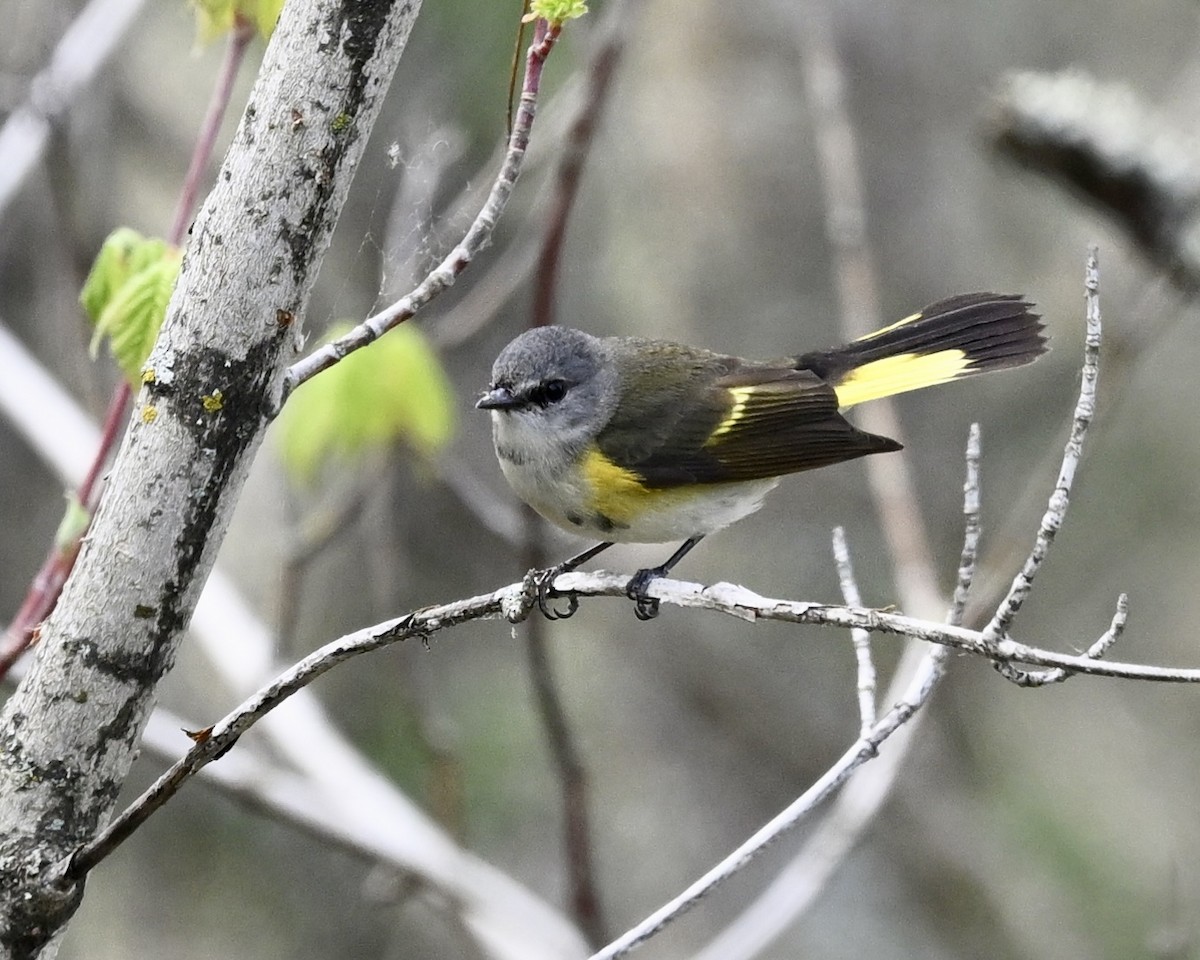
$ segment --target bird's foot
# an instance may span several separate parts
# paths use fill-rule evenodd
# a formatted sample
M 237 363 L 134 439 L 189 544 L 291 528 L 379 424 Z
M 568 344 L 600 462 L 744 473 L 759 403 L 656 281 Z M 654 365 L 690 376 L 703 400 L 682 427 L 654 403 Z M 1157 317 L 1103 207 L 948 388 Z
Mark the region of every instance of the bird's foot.
M 559 575 L 573 571 L 576 567 L 569 560 L 549 568 L 538 570 L 531 570 L 528 576 L 535 592 L 537 607 L 548 620 L 553 621 L 569 619 L 579 608 L 578 598 L 572 593 L 566 594 L 567 606 L 565 610 L 559 610 L 553 605 L 552 586 Z
M 641 569 L 632 577 L 626 587 L 626 594 L 634 603 L 635 616 L 642 621 L 648 621 L 658 616 L 660 608 L 660 603 L 658 599 L 649 597 L 646 592 L 650 583 L 657 579 L 667 575 L 669 568 L 665 566 Z

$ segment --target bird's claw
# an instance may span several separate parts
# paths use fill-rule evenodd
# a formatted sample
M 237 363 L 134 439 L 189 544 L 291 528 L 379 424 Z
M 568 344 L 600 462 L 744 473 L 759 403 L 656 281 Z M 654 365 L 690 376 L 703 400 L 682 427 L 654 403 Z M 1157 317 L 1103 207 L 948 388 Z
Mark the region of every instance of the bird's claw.
M 566 611 L 560 611 L 553 606 L 552 587 L 554 580 L 561 574 L 569 571 L 566 564 L 559 565 L 538 571 L 530 571 L 536 595 L 536 604 L 543 615 L 550 621 L 555 621 L 568 619 L 575 614 L 579 607 L 578 598 L 573 594 L 566 594 L 567 606 Z
M 652 581 L 665 575 L 666 571 L 660 568 L 647 568 L 637 571 L 626 586 L 626 594 L 634 603 L 635 616 L 642 621 L 648 621 L 658 616 L 660 609 L 660 600 L 647 596 L 646 591 Z

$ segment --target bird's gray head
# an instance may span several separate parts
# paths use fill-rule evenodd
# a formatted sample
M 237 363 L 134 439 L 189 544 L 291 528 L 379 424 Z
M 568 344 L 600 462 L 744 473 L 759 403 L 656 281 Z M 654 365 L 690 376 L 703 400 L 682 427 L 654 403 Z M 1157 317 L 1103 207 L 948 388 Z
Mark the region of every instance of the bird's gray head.
M 607 421 L 615 405 L 617 376 L 605 341 L 577 330 L 551 326 L 531 329 L 520 335 L 504 348 L 494 363 L 489 391 L 475 404 L 478 408 L 492 411 L 498 447 L 504 435 L 514 432 L 550 431 L 550 437 L 542 436 L 543 443 L 549 439 L 558 444 L 581 445 L 594 436 Z

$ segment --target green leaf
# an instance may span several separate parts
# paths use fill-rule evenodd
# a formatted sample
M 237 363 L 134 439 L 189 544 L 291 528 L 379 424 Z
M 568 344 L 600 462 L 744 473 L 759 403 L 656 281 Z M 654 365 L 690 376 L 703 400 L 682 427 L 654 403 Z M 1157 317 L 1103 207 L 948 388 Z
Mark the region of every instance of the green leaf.
M 537 19 L 544 19 L 553 24 L 560 24 L 568 20 L 581 17 L 588 12 L 587 4 L 581 0 L 531 0 L 529 7 L 529 13 L 522 19 L 527 22 Z
M 128 279 L 130 275 L 161 259 L 168 248 L 165 241 L 155 238 L 147 238 L 132 228 L 123 227 L 115 230 L 107 237 L 95 259 L 81 291 L 80 301 L 92 322 L 96 323 L 104 309 L 115 293 Z
M 284 0 L 257 0 L 255 14 L 255 21 L 260 34 L 265 39 L 269 39 L 273 31 L 284 4 Z
M 197 44 L 204 45 L 233 30 L 236 23 L 236 9 L 235 0 L 191 0 L 191 4 L 194 9 L 197 29 Z
M 416 326 L 402 325 L 366 348 L 358 350 L 299 389 L 289 399 L 278 419 L 277 441 L 286 468 L 296 482 L 310 482 L 321 465 L 335 459 L 354 460 L 366 452 L 402 439 L 421 456 L 431 459 L 450 439 L 456 426 L 453 391 L 432 345 Z M 332 332 L 330 340 L 344 333 L 348 326 Z
M 141 369 L 158 335 L 179 271 L 183 251 L 155 238 L 145 238 L 126 227 L 113 232 L 103 246 L 81 291 L 81 302 L 95 326 L 91 347 L 94 356 L 102 339 L 108 338 L 110 352 L 129 381 L 135 385 L 139 382 Z
M 67 497 L 67 506 L 54 537 L 55 547 L 60 551 L 65 551 L 77 545 L 79 540 L 86 532 L 90 524 L 91 516 L 75 494 L 71 493 Z
M 189 0 L 194 10 L 197 28 L 197 43 L 204 46 L 217 38 L 231 32 L 237 27 L 239 20 L 253 24 L 264 39 L 269 39 L 284 4 L 284 0 Z

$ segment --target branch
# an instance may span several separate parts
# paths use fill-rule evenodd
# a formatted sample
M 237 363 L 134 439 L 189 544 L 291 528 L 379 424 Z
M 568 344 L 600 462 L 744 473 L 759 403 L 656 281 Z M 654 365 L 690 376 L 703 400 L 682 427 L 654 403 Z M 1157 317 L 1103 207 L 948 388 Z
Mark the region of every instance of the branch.
M 537 608 L 537 590 L 532 578 L 489 593 L 424 609 L 348 634 L 319 648 L 277 677 L 208 730 L 203 738 L 101 833 L 74 853 L 61 876 L 74 881 L 98 864 L 197 772 L 229 749 L 257 721 L 333 667 L 361 655 L 410 639 L 428 640 L 441 631 L 473 621 L 501 619 L 519 623 Z M 1037 647 L 1006 638 L 994 645 L 980 632 L 875 610 L 765 597 L 731 583 L 708 585 L 658 578 L 647 588 L 650 596 L 672 605 L 721 613 L 749 622 L 768 620 L 850 629 L 859 628 L 876 633 L 911 637 L 1002 662 L 1034 664 L 1103 677 L 1178 683 L 1200 683 L 1200 668 L 1174 668 L 1096 660 Z M 555 592 L 580 597 L 609 597 L 625 599 L 629 575 L 602 572 L 561 574 L 555 581 Z M 894 729 L 887 718 L 871 729 Z
M 54 128 L 73 104 L 80 93 L 87 90 L 100 70 L 121 42 L 145 0 L 90 0 L 65 32 L 56 47 L 48 65 L 32 79 L 28 101 L 9 114 L 0 131 L 0 218 L 4 214 L 45 151 Z
M 345 845 L 415 878 L 454 908 L 456 916 L 490 957 L 527 960 L 585 954 L 583 941 L 562 915 L 501 871 L 464 850 L 345 739 L 312 692 L 304 691 L 291 699 L 286 711 L 270 714 L 258 728 L 270 744 L 271 753 L 299 772 L 298 782 L 284 772 L 278 782 L 268 775 L 238 779 L 222 765 L 209 765 L 202 770 L 242 797 L 246 804 L 325 839 Z M 79 453 L 96 448 L 98 432 L 77 404 L 4 327 L 0 325 L 0 411 L 66 486 L 79 484 L 90 463 Z M 273 672 L 277 640 L 251 611 L 229 579 L 218 569 L 209 577 L 190 626 L 190 634 L 211 663 L 222 686 L 244 697 Z M 160 717 L 156 710 L 142 739 L 142 749 L 157 752 L 168 764 L 179 755 L 182 727 L 199 728 Z M 296 810 L 292 786 L 300 796 Z
M 324 370 L 330 368 L 350 353 L 373 342 L 389 330 L 410 318 L 439 294 L 453 285 L 459 275 L 490 242 L 493 230 L 509 199 L 522 166 L 535 114 L 542 69 L 561 32 L 561 25 L 538 20 L 527 56 L 525 79 L 516 119 L 503 162 L 487 200 L 464 237 L 415 289 L 386 308 L 363 321 L 346 334 L 292 365 L 287 372 L 280 403 L 285 402 L 291 391 Z
M 44 883 L 44 871 L 93 836 L 114 805 L 163 676 L 170 669 L 267 422 L 262 413 L 278 390 L 298 329 L 287 319 L 303 312 L 323 253 L 419 6 L 410 0 L 382 0 L 350 9 L 332 0 L 292 0 L 286 5 L 216 187 L 205 203 L 148 369 L 151 381 L 141 388 L 141 412 L 127 434 L 91 531 L 55 611 L 43 626 L 40 654 L 0 715 L 0 917 L 7 949 L 35 957 L 72 915 L 83 891 Z M 293 104 L 303 104 L 307 122 L 298 126 L 283 119 Z M 219 411 L 205 408 L 202 400 L 219 387 L 225 402 Z
M 870 633 L 861 629 L 853 629 L 851 635 L 857 666 L 857 688 L 860 719 L 860 735 L 865 737 L 876 722 L 876 672 L 871 652 Z M 832 538 L 833 553 L 844 601 L 847 606 L 863 606 L 845 537 L 844 527 L 834 527 Z
M 1143 105 L 1126 85 L 1102 83 L 1076 69 L 1056 74 L 1025 72 L 1008 75 L 996 95 L 988 134 L 997 150 L 1025 167 L 1055 180 L 1111 218 L 1179 287 L 1193 294 L 1200 285 L 1200 159 L 1194 142 Z
M 1035 579 L 1065 518 L 1076 471 L 1081 457 L 1088 428 L 1094 415 L 1102 329 L 1099 305 L 1099 275 L 1097 250 L 1094 246 L 1089 252 L 1085 276 L 1086 324 L 1085 351 L 1079 395 L 1056 483 L 1037 533 L 1030 553 L 989 623 L 983 629 L 984 636 L 996 641 L 1005 636 L 1030 593 Z M 1046 680 L 1037 681 L 1001 662 L 997 667 L 1006 678 L 1025 685 L 1039 685 Z M 1114 621 L 1113 632 L 1119 636 L 1120 628 Z
M 863 764 L 877 756 L 880 745 L 909 721 L 928 699 L 940 676 L 940 669 L 918 672 L 904 697 L 888 710 L 866 735 L 859 738 L 825 774 L 783 811 L 765 825 L 716 866 L 671 901 L 621 937 L 594 955 L 590 960 L 607 960 L 624 955 L 653 936 L 667 924 L 694 906 L 721 884 L 732 876 L 829 797 Z

